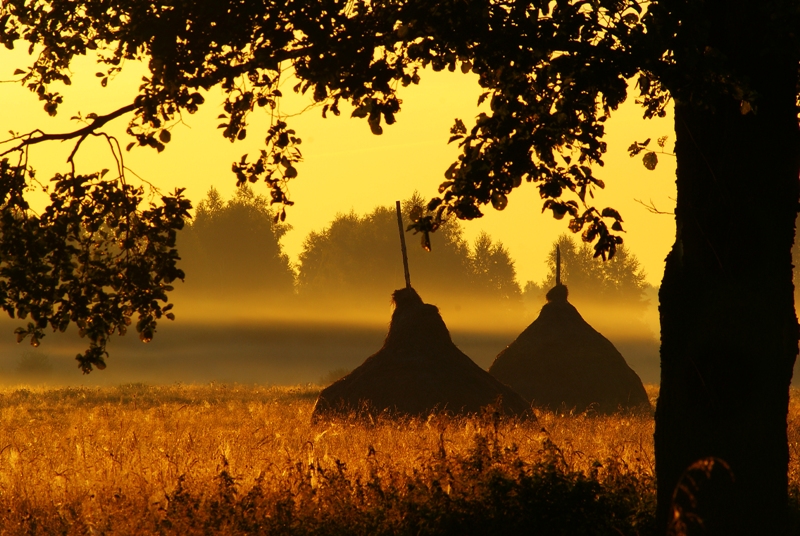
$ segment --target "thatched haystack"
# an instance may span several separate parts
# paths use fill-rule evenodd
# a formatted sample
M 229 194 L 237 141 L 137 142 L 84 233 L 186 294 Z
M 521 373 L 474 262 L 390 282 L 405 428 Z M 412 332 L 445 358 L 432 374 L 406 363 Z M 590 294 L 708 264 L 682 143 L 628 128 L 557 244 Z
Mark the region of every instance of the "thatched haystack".
M 445 411 L 455 414 L 477 413 L 487 406 L 496 404 L 504 414 L 532 416 L 529 405 L 516 393 L 477 365 L 454 345 L 436 306 L 424 303 L 413 288 L 408 287 L 392 293 L 395 307 L 386 339 L 382 348 L 349 374 L 323 390 L 316 401 L 312 419 L 333 415 L 376 415 L 383 412 L 394 415 L 424 416 L 434 411 Z
M 647 395 L 639 377 L 628 365 L 612 343 L 588 324 L 573 305 L 567 301 L 567 286 L 557 284 L 547 295 L 547 302 L 543 307 L 538 318 L 521 333 L 517 339 L 498 355 L 488 371 L 499 380 L 509 385 L 535 406 L 553 409 L 574 409 L 582 412 L 590 408 L 599 413 L 612 413 L 621 409 L 650 408 Z

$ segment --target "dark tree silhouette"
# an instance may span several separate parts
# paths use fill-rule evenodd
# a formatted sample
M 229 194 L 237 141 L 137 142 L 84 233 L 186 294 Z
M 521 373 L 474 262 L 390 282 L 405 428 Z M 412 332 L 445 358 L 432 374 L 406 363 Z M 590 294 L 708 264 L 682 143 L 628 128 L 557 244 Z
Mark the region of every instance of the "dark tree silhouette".
M 604 122 L 627 96 L 632 76 L 646 116 L 665 115 L 668 103 L 674 102 L 677 171 L 676 242 L 668 257 L 660 292 L 662 381 L 656 416 L 656 459 L 659 525 L 666 531 L 674 490 L 685 470 L 700 459 L 722 458 L 736 477 L 734 499 L 719 506 L 741 534 L 782 534 L 787 525 L 787 415 L 789 382 L 797 353 L 798 331 L 793 302 L 791 251 L 798 205 L 798 76 L 800 15 L 796 0 L 661 0 L 639 3 L 619 0 L 506 2 L 501 0 L 287 1 L 270 3 L 205 0 L 198 2 L 7 0 L 3 5 L 0 41 L 9 48 L 22 39 L 38 52 L 30 66 L 19 70 L 20 80 L 42 100 L 47 113 L 55 114 L 62 99 L 53 82 L 69 82 L 71 60 L 93 50 L 103 63 L 100 84 L 130 60 L 146 60 L 150 69 L 137 98 L 69 133 L 51 134 L 36 131 L 12 137 L 6 152 L 24 156 L 17 163 L 3 162 L 4 237 L 38 225 L 24 205 L 24 189 L 32 181 L 24 154 L 28 146 L 57 139 L 80 142 L 114 118 L 131 112 L 133 144 L 163 149 L 181 112 L 194 112 L 204 101 L 198 90 L 221 86 L 226 96 L 221 132 L 230 140 L 245 138 L 247 113 L 260 106 L 275 111 L 263 153 L 252 162 L 245 158 L 234 165 L 238 182 L 266 180 L 275 202 L 289 205 L 284 182 L 297 176 L 298 138 L 277 111 L 282 72 L 291 64 L 299 91 L 311 92 L 324 113 L 338 114 L 346 101 L 377 135 L 397 120 L 399 86 L 419 82 L 423 67 L 476 72 L 490 106 L 470 127 L 457 120 L 451 131 L 463 152 L 447 171 L 440 195 L 414 225 L 424 233 L 434 231 L 448 212 L 467 219 L 478 217 L 486 203 L 502 211 L 513 188 L 533 181 L 555 217 L 570 216 L 569 226 L 607 258 L 620 242 L 621 214 L 587 205 L 593 188 L 603 186 L 590 167 L 602 163 Z M 142 332 L 151 335 L 169 279 L 176 277 L 170 239 L 141 255 L 136 273 L 122 284 L 129 298 L 109 302 L 73 292 L 82 306 L 55 316 L 56 303 L 75 303 L 62 281 L 73 281 L 68 268 L 77 254 L 60 232 L 16 245 L 42 261 L 29 280 L 18 275 L 29 267 L 21 254 L 4 255 L 3 282 L 14 282 L 2 297 L 5 310 L 32 314 L 35 338 L 41 325 L 92 319 L 90 333 L 96 346 L 138 310 Z M 116 200 L 99 211 L 85 185 L 65 183 L 63 200 L 54 199 L 49 210 L 59 217 L 75 202 L 88 203 L 85 223 L 137 213 L 105 182 Z M 151 218 L 156 234 L 181 223 L 186 211 L 176 196 Z M 125 235 L 148 244 L 144 226 Z
M 389 206 L 376 208 L 370 213 L 361 217 L 355 213 L 341 214 L 323 231 L 309 233 L 299 258 L 298 291 L 300 298 L 308 302 L 317 301 L 344 308 L 385 306 L 387 289 L 400 287 L 404 280 L 398 237 L 395 210 Z M 432 251 L 411 247 L 408 251 L 412 285 L 448 312 L 459 309 L 474 312 L 480 308 L 515 314 L 521 313 L 521 296 L 512 260 L 501 243 L 494 243 L 488 235 L 479 236 L 472 249 L 467 243 L 457 222 L 452 220 L 443 224 L 437 233 L 430 236 Z M 404 221 L 409 221 L 411 214 L 420 211 L 422 199 L 416 195 L 403 203 Z
M 633 317 L 640 318 L 649 303 L 646 297 L 647 288 L 646 276 L 636 256 L 630 252 L 624 244 L 618 246 L 615 256 L 605 262 L 595 257 L 592 248 L 586 243 L 577 243 L 570 235 L 562 234 L 554 243 L 552 250 L 547 255 L 548 274 L 542 283 L 528 282 L 526 286 L 526 301 L 543 304 L 546 292 L 556 285 L 556 259 L 555 246 L 559 245 L 561 256 L 561 280 L 570 288 L 570 300 L 576 304 L 591 303 L 616 310 L 624 310 Z
M 179 234 L 178 243 L 184 270 L 189 274 L 180 295 L 193 299 L 224 299 L 270 302 L 277 306 L 294 293 L 294 275 L 289 258 L 281 249 L 280 238 L 292 228 L 288 224 L 277 222 L 266 198 L 256 195 L 248 188 L 238 189 L 234 198 L 225 203 L 213 186 L 206 197 L 198 206 L 194 220 Z
M 494 242 L 487 233 L 482 232 L 476 239 L 471 249 L 469 259 L 474 285 L 472 291 L 488 300 L 503 300 L 514 307 L 521 301 L 521 294 L 519 285 L 516 280 L 516 271 L 509 252 L 500 241 Z

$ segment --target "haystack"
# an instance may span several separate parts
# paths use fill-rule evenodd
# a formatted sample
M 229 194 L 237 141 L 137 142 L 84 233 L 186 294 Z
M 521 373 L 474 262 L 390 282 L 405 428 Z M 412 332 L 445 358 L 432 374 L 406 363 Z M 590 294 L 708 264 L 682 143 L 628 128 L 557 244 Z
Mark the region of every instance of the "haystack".
M 503 413 L 513 415 L 530 415 L 530 407 L 519 395 L 481 368 L 455 346 L 437 308 L 429 304 L 425 304 L 413 288 L 409 287 L 393 292 L 395 308 L 383 347 L 352 372 L 323 390 L 318 397 L 313 412 L 314 420 L 324 416 L 356 414 L 363 416 L 385 412 L 394 415 L 424 416 L 435 411 L 445 411 L 455 414 L 477 413 L 487 406 L 495 404 Z
M 543 307 L 538 318 L 521 333 L 517 339 L 498 355 L 489 370 L 493 376 L 510 386 L 535 406 L 557 410 L 563 408 L 584 411 L 590 408 L 599 413 L 612 413 L 621 409 L 650 408 L 647 395 L 640 379 L 610 341 L 590 326 L 567 299 L 568 293 L 566 286 L 558 284 L 547 293 L 547 302 Z

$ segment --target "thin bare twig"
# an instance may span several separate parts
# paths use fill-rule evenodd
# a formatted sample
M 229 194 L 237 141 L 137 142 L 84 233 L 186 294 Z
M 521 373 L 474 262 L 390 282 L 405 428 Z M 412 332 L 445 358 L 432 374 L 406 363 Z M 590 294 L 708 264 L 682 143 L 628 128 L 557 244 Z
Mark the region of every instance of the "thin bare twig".
M 157 195 L 163 195 L 162 191 L 155 185 L 151 182 L 137 174 L 134 170 L 126 166 L 123 166 L 123 170 L 127 171 L 133 175 L 139 180 L 149 186 L 151 198 Z
M 649 201 L 649 204 L 642 201 L 638 199 L 634 199 L 634 201 L 640 204 L 646 208 L 650 212 L 654 214 L 663 215 L 674 215 L 674 211 L 659 211 L 652 200 Z

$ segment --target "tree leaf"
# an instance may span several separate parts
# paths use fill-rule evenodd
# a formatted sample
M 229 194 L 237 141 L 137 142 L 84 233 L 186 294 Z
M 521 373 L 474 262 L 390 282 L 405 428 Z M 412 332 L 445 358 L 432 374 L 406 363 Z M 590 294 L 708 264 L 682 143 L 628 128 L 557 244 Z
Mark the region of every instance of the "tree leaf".
M 622 18 L 623 22 L 630 24 L 636 24 L 639 20 L 639 16 L 635 13 L 626 13 Z
M 494 209 L 501 211 L 505 209 L 507 205 L 508 201 L 507 196 L 501 192 L 494 192 L 491 198 L 491 202 Z
M 627 151 L 628 151 L 630 156 L 633 157 L 639 154 L 643 149 L 638 142 L 634 142 L 628 147 Z
M 362 118 L 367 117 L 369 111 L 366 105 L 362 105 L 358 107 L 351 113 L 351 117 L 356 118 Z
M 646 153 L 643 158 L 643 164 L 647 169 L 651 171 L 655 169 L 658 163 L 658 158 L 655 152 L 650 151 Z

